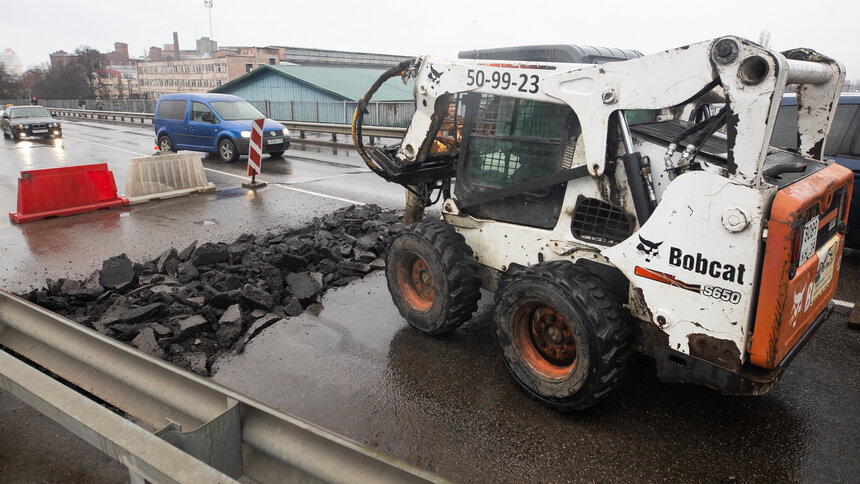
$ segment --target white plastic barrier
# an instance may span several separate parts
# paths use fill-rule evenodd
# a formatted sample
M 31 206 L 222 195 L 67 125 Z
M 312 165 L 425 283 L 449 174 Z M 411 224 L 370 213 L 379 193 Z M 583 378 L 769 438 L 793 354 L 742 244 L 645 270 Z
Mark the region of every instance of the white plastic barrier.
M 126 195 L 131 204 L 145 203 L 153 199 L 164 199 L 177 197 L 195 193 L 214 191 L 216 186 L 208 181 L 199 156 L 195 153 L 183 153 L 179 154 L 161 154 L 153 156 L 130 159 L 126 180 Z

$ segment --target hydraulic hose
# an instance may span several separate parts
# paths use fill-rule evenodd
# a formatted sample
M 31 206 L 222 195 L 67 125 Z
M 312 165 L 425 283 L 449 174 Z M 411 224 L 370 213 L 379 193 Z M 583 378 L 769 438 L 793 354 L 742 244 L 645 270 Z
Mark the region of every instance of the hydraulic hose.
M 373 84 L 359 101 L 353 117 L 351 131 L 354 144 L 361 158 L 371 170 L 378 174 L 383 173 L 383 170 L 375 163 L 371 159 L 367 153 L 363 144 L 362 135 L 363 116 L 368 105 L 372 97 L 379 88 L 389 79 L 395 77 L 401 77 L 405 76 L 408 69 L 411 65 L 417 61 L 417 58 L 411 58 L 400 63 L 384 72 Z

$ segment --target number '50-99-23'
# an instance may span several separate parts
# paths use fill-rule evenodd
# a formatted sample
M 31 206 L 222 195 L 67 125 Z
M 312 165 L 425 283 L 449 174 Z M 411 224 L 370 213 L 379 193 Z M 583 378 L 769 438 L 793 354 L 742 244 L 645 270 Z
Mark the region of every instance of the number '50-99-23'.
M 494 89 L 508 90 L 515 87 L 519 92 L 538 93 L 539 89 L 539 77 L 535 75 L 520 74 L 515 77 L 511 77 L 511 73 L 495 71 L 489 74 L 482 70 L 469 69 L 467 72 L 467 86 L 473 86 L 482 87 L 486 85 Z

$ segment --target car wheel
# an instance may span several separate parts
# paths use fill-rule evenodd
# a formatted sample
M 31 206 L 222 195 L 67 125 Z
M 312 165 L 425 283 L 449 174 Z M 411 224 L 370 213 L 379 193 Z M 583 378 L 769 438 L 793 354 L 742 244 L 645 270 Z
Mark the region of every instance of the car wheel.
M 269 153 L 272 158 L 278 158 L 283 156 L 284 152 L 285 151 L 275 151 Z
M 5 138 L 9 138 L 9 136 L 5 129 L 0 129 L 3 133 L 3 137 Z
M 218 152 L 220 159 L 224 162 L 229 163 L 234 161 L 239 158 L 239 154 L 234 143 L 230 139 L 224 138 L 219 142 L 218 147 Z
M 159 151 L 168 152 L 174 152 L 176 151 L 172 142 L 168 135 L 163 135 L 159 137 L 158 143 Z
M 20 139 L 20 134 L 16 132 L 13 129 L 12 134 L 12 139 L 15 141 L 19 141 Z
M 621 306 L 612 298 L 604 281 L 583 268 L 566 261 L 556 261 L 534 265 L 509 277 L 496 294 L 495 322 L 497 339 L 506 367 L 520 386 L 542 403 L 562 411 L 581 410 L 594 406 L 620 384 L 632 363 L 631 330 L 624 318 Z

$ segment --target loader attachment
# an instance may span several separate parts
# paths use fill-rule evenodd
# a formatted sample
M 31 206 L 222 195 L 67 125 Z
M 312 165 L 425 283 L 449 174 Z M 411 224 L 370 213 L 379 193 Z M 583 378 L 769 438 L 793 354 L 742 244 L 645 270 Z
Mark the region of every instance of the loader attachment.
M 426 184 L 450 178 L 455 174 L 456 147 L 448 143 L 439 142 L 431 152 L 432 156 L 423 163 L 401 165 L 394 156 L 400 144 L 378 148 L 364 146 L 362 135 L 363 120 L 367 105 L 377 90 L 387 81 L 395 77 L 407 78 L 420 64 L 421 58 L 413 58 L 402 62 L 384 72 L 368 90 L 358 103 L 351 126 L 353 142 L 361 158 L 371 170 L 386 180 L 406 186 Z M 435 116 L 434 125 L 438 129 L 444 121 L 444 116 Z M 447 105 L 452 96 L 441 96 L 436 103 Z

